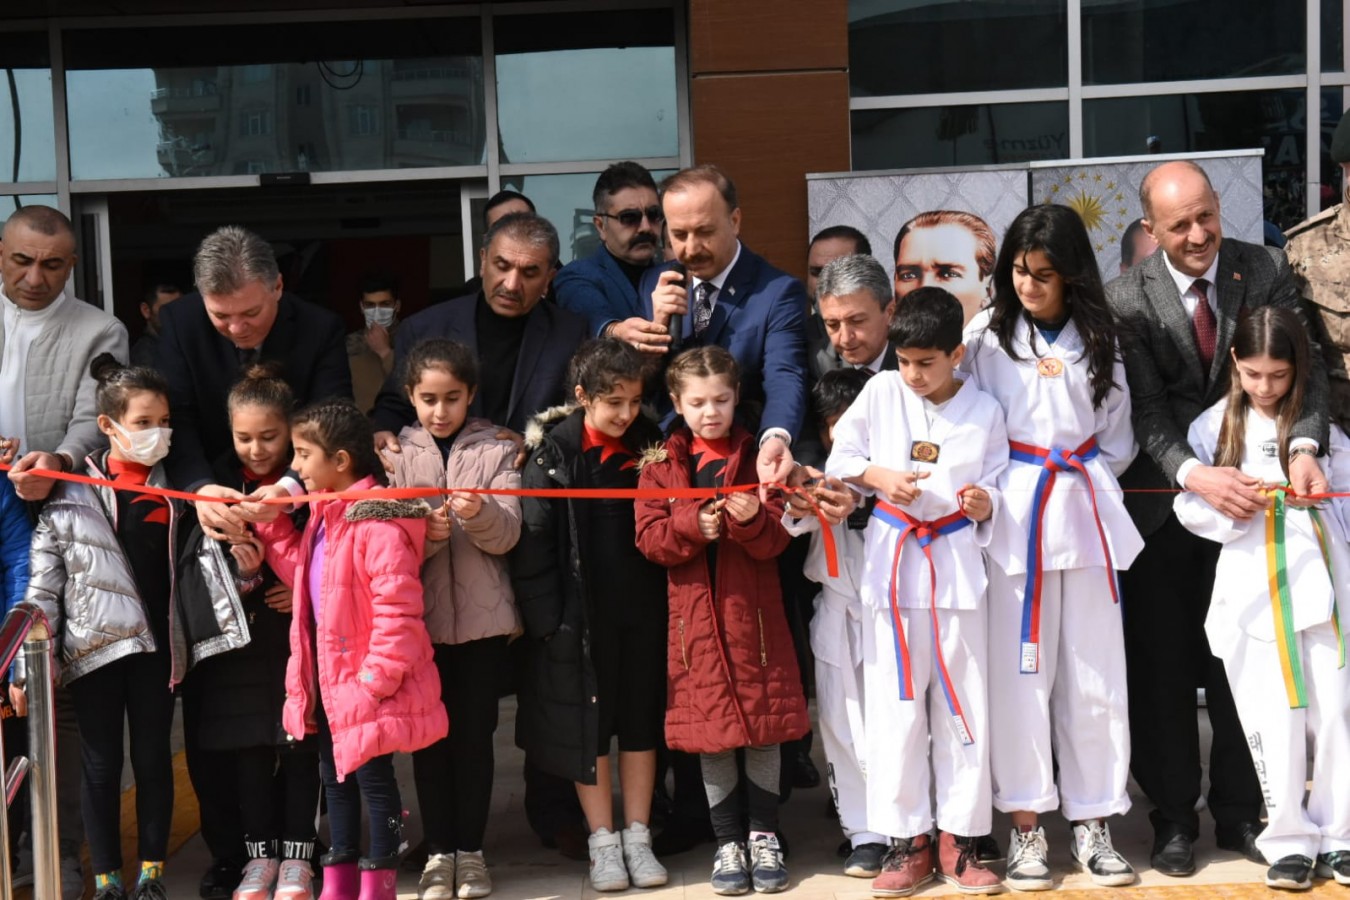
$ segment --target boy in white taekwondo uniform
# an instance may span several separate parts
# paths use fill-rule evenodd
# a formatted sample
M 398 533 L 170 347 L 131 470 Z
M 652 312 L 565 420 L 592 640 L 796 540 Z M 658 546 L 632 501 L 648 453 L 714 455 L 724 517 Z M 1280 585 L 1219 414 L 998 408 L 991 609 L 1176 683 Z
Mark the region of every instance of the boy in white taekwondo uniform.
M 873 878 L 880 874 L 882 860 L 889 846 L 889 837 L 867 830 L 864 698 L 861 585 L 864 566 L 864 536 L 869 509 L 861 506 L 846 520 L 831 527 L 838 566 L 838 577 L 830 577 L 820 521 L 805 498 L 793 495 L 785 508 L 783 523 L 791 535 L 812 534 L 804 571 L 805 576 L 821 585 L 810 624 L 810 643 L 815 662 L 815 681 L 820 735 L 828 767 L 828 778 L 841 826 L 851 848 L 843 869 L 848 876 Z M 823 447 L 827 453 L 832 449 L 834 425 L 861 392 L 871 374 L 864 368 L 846 368 L 827 371 L 812 388 L 812 401 Z
M 1008 462 L 1005 424 L 997 402 L 953 375 L 962 355 L 960 302 L 941 288 L 920 288 L 907 296 L 890 328 L 901 371 L 877 373 L 836 425 L 827 471 L 877 498 L 867 529 L 862 585 L 868 829 L 897 837 L 872 888 L 877 897 L 907 896 L 936 874 L 969 894 L 1001 891 L 1000 879 L 977 861 L 974 844 L 991 826 L 986 655 L 985 566 L 981 551 L 999 520 L 1000 497 L 993 486 Z M 937 815 L 930 790 L 930 740 Z M 935 820 L 940 832 L 936 849 L 930 833 Z
M 1222 658 L 1265 797 L 1268 820 L 1255 845 L 1272 865 L 1265 880 L 1272 887 L 1299 890 L 1310 887 L 1314 862 L 1319 875 L 1350 885 L 1350 794 L 1343 769 L 1350 758 L 1350 666 L 1345 666 L 1342 611 L 1350 609 L 1350 557 L 1344 521 L 1333 514 L 1285 505 L 1281 496 L 1278 521 L 1275 508 L 1244 522 L 1225 517 L 1193 492 L 1177 496 L 1173 506 L 1182 525 L 1197 535 L 1222 544 L 1205 630 L 1214 654 Z M 1246 410 L 1241 471 L 1271 485 L 1285 484 L 1275 420 Z M 1221 402 L 1196 418 L 1187 437 L 1202 465 L 1213 464 L 1226 405 Z M 1333 491 L 1344 491 L 1350 483 L 1350 444 L 1342 431 L 1331 425 L 1329 472 Z M 1284 585 L 1272 598 L 1270 554 L 1276 547 L 1276 521 L 1284 559 Z M 1303 804 L 1310 744 L 1312 749 L 1311 787 Z
M 1019 528 L 998 528 L 986 551 L 990 561 L 989 616 L 989 689 L 993 801 L 996 809 L 1013 814 L 1014 826 L 1008 853 L 1008 884 L 1019 891 L 1052 888 L 1046 840 L 1037 816 L 1059 808 L 1074 826 L 1073 860 L 1100 885 L 1130 884 L 1136 877 L 1131 866 L 1112 846 L 1104 818 L 1128 811 L 1129 740 L 1123 624 L 1115 569 L 1126 569 L 1142 548 L 1142 539 L 1125 509 L 1116 476 L 1127 468 L 1136 453 L 1124 370 L 1117 351 L 1108 392 L 1096 404 L 1085 342 L 1072 315 L 1056 331 L 1039 330 L 1033 346 L 1030 321 L 1018 306 L 1010 341 L 1017 360 L 1003 352 L 987 309 L 968 325 L 964 368 L 978 387 L 995 398 L 1005 413 L 1012 460 L 999 479 L 1005 513 Z M 1052 760 L 1058 763 L 1058 790 Z

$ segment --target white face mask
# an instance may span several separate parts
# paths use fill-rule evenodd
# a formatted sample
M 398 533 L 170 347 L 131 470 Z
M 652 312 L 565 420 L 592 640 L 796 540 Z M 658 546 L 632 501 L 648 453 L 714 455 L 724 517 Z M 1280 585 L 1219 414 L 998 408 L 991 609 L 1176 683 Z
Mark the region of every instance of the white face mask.
M 153 466 L 165 457 L 169 451 L 171 440 L 172 428 L 159 427 L 135 431 L 129 431 L 116 421 L 111 421 L 115 429 L 126 438 L 126 442 L 113 438 L 122 454 L 131 461 L 147 466 Z
M 377 325 L 386 328 L 390 327 L 393 323 L 395 318 L 396 312 L 393 307 L 375 307 L 371 308 L 364 308 L 362 310 L 367 328 Z

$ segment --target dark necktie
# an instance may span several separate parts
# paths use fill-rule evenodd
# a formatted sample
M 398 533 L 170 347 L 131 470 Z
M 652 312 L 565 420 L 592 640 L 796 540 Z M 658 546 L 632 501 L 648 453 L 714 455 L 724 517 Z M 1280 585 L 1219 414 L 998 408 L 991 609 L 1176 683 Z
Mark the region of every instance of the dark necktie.
M 716 288 L 708 282 L 704 281 L 697 284 L 694 291 L 695 297 L 693 328 L 693 334 L 700 337 L 710 323 L 712 315 L 712 295 Z
M 258 361 L 260 354 L 260 348 L 244 348 L 236 347 L 235 349 L 240 368 L 244 369 Z
M 1198 300 L 1192 318 L 1192 323 L 1197 347 L 1205 373 L 1209 372 L 1216 352 L 1217 334 L 1217 320 L 1209 304 L 1207 293 L 1208 281 L 1202 278 L 1194 281 L 1190 290 Z

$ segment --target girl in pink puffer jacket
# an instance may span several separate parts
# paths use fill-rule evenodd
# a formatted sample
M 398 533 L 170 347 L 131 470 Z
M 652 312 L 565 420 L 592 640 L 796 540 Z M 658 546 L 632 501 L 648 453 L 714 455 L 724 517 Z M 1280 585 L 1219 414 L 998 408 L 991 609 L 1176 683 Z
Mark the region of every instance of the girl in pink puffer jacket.
M 285 515 L 257 527 L 270 567 L 294 590 L 283 726 L 297 740 L 312 732 L 318 736 L 321 774 L 327 798 L 332 850 L 324 858 L 324 900 L 356 898 L 363 900 L 394 900 L 403 811 L 393 769 L 392 753 L 417 751 L 446 736 L 449 728 L 424 617 L 420 576 L 428 506 L 419 502 L 333 499 L 314 503 L 306 529 L 299 533 Z M 292 418 L 293 467 L 310 493 L 369 489 L 382 485 L 384 476 L 369 422 L 350 400 L 329 400 L 308 407 Z M 360 861 L 360 816 L 362 799 L 366 803 L 371 830 L 369 852 Z

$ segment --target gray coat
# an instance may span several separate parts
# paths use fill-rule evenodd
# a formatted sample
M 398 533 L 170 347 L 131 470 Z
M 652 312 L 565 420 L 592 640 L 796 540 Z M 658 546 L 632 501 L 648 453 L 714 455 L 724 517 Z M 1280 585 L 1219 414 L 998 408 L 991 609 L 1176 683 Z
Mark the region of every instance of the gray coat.
M 59 481 L 42 509 L 32 542 L 27 600 L 42 606 L 61 645 L 60 680 L 66 684 L 113 661 L 135 653 L 148 653 L 157 650 L 148 616 L 114 526 L 116 499 L 112 488 Z M 189 667 L 204 658 L 246 645 L 250 637 L 233 570 L 218 542 L 204 538 L 183 501 L 170 499 L 169 543 L 172 572 L 170 631 L 172 662 L 171 686 L 181 681 Z M 103 466 L 106 451 L 88 459 L 88 475 L 107 479 Z M 148 484 L 166 488 L 162 466 L 155 466 Z
M 67 294 L 62 306 L 40 332 L 30 347 L 24 381 L 25 443 L 20 452 L 39 451 L 64 453 L 77 462 L 105 442 L 97 427 L 95 401 L 96 382 L 89 373 L 91 359 L 104 352 L 110 352 L 120 361 L 126 361 L 129 355 L 128 334 L 121 322 L 98 308 Z M 5 335 L 3 321 L 0 317 L 0 355 L 3 354 Z
M 1130 490 L 1175 488 L 1178 467 L 1197 454 L 1187 441 L 1188 427 L 1198 415 L 1222 399 L 1229 387 L 1232 342 L 1241 310 L 1269 305 L 1291 308 L 1307 321 L 1288 264 L 1280 251 L 1225 237 L 1221 243 L 1216 274 L 1218 329 L 1215 358 L 1208 374 L 1202 369 L 1190 319 L 1160 250 L 1106 286 L 1107 298 L 1117 319 L 1132 407 L 1134 431 L 1142 451 L 1120 480 L 1129 511 L 1141 533 L 1147 536 L 1163 524 L 1172 508 L 1172 496 L 1166 493 L 1134 493 Z M 1324 451 L 1328 441 L 1327 374 L 1320 347 L 1314 340 L 1303 413 L 1291 435 L 1314 439 Z

